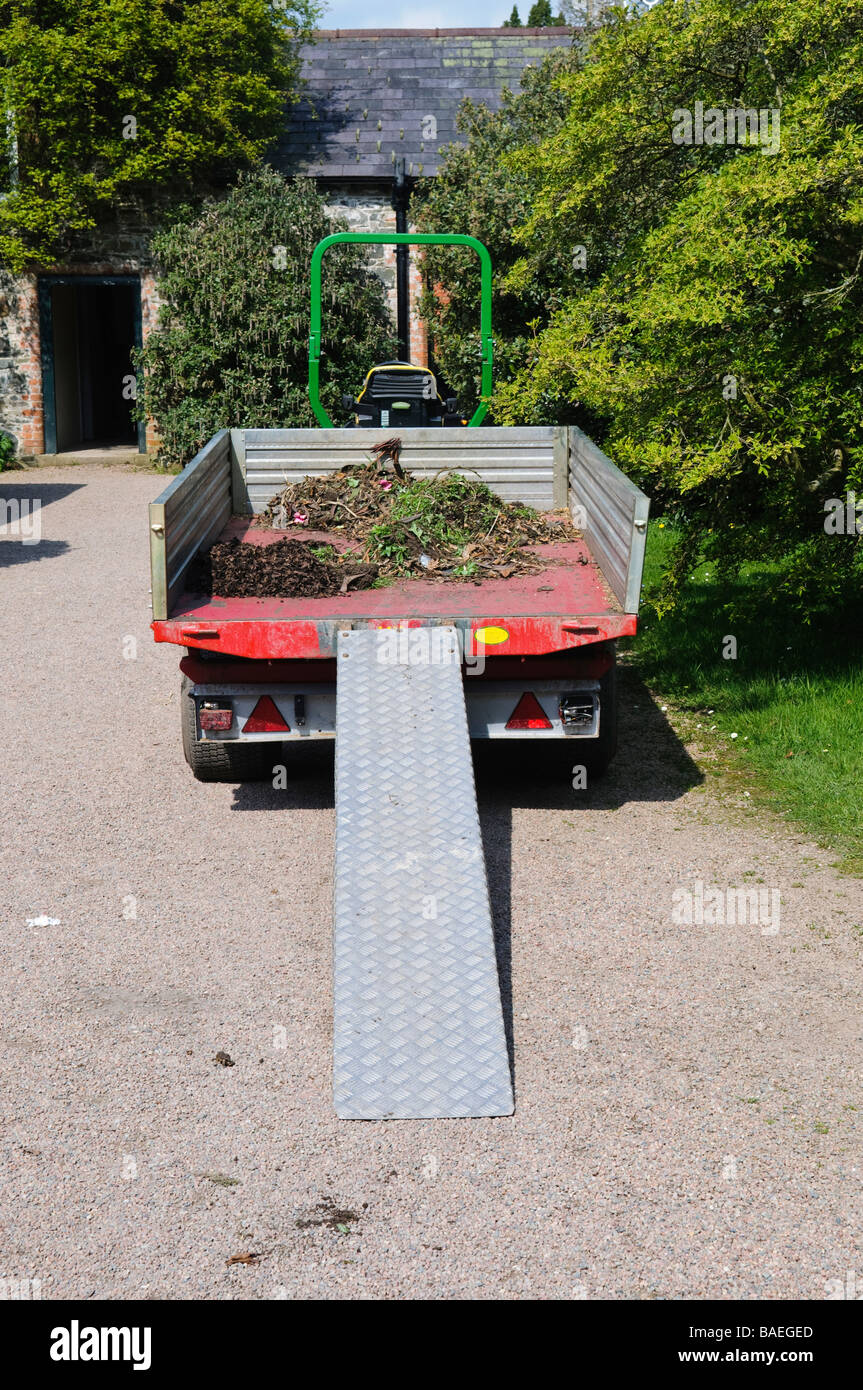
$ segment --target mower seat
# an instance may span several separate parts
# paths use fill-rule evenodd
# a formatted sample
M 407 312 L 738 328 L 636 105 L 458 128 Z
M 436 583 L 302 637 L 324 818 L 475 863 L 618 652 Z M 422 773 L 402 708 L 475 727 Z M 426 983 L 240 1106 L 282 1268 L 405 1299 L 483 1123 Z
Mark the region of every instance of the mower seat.
M 441 398 L 434 373 L 428 368 L 398 361 L 389 361 L 370 368 L 358 397 L 342 396 L 344 410 L 353 412 L 352 426 L 357 427 L 413 428 L 467 423 L 457 417 L 457 402 Z

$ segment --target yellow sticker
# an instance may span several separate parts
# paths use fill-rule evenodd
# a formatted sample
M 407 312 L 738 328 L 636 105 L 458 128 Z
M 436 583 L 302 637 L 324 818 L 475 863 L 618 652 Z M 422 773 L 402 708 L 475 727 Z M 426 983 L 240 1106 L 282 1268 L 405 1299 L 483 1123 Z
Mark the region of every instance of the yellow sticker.
M 509 640 L 509 632 L 499 627 L 491 626 L 475 630 L 474 635 L 476 641 L 485 645 L 495 645 L 500 644 Z

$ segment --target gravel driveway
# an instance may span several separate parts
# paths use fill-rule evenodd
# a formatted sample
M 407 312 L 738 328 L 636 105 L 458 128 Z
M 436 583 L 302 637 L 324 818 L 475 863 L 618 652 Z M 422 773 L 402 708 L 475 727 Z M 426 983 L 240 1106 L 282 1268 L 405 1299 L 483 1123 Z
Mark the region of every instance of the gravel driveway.
M 82 466 L 0 475 L 0 497 L 41 496 L 43 542 L 0 539 L 3 758 L 0 983 L 2 990 L 1 1277 L 41 1279 L 43 1297 L 250 1299 L 309 1297 L 553 1298 L 826 1297 L 828 1280 L 863 1279 L 860 1224 L 863 1039 L 863 896 L 860 884 L 829 869 L 830 854 L 753 810 L 698 770 L 644 690 L 629 683 L 621 751 L 611 775 L 587 793 L 481 769 L 480 798 L 506 1003 L 511 1006 L 517 1109 L 513 1119 L 373 1123 L 337 1122 L 330 1104 L 332 765 L 328 750 L 311 750 L 290 790 L 196 784 L 181 759 L 176 648 L 154 645 L 149 631 L 146 505 L 165 485 L 155 474 Z M 752 885 L 781 902 L 781 921 L 722 926 L 699 921 L 697 883 L 723 891 Z M 687 890 L 695 894 L 691 923 L 680 922 Z

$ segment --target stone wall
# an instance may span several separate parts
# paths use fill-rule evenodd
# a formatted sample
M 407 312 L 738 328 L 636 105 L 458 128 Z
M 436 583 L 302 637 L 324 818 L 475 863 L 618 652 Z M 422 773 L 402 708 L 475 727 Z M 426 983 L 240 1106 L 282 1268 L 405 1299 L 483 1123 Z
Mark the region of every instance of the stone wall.
M 145 341 L 157 319 L 159 302 L 149 249 L 150 229 L 142 210 L 134 211 L 101 232 L 97 244 L 80 244 L 62 261 L 38 271 L 16 277 L 0 268 L 0 430 L 14 436 L 19 454 L 26 456 L 43 453 L 45 448 L 38 296 L 38 275 L 136 275 L 141 278 L 142 336 Z M 147 424 L 147 448 L 155 447 L 156 438 L 152 426 Z
M 396 215 L 391 205 L 389 192 L 370 188 L 364 192 L 357 192 L 354 185 L 346 184 L 329 186 L 323 190 L 329 215 L 340 218 L 347 223 L 348 230 L 358 232 L 396 232 Z M 427 337 L 425 328 L 419 318 L 416 307 L 421 288 L 417 249 L 411 248 L 409 280 L 410 314 L 409 320 L 411 361 L 420 365 L 427 365 Z M 396 321 L 396 247 L 375 245 L 365 248 L 374 270 L 385 286 L 394 326 Z

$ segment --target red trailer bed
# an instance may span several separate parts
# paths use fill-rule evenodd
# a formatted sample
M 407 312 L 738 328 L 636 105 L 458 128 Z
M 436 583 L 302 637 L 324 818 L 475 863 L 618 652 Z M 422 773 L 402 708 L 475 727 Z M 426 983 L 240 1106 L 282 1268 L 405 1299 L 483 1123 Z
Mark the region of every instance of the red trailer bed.
M 537 573 L 476 581 L 444 582 L 417 579 L 334 597 L 306 598 L 218 598 L 183 591 L 166 619 L 152 624 L 156 640 L 259 659 L 332 658 L 338 627 L 451 622 L 463 630 L 465 654 L 484 650 L 499 655 L 538 655 L 634 633 L 636 616 L 624 613 L 607 587 L 584 539 L 574 542 L 531 547 L 548 565 Z M 284 538 L 286 533 L 262 528 L 251 518 L 233 517 L 218 537 L 265 545 Z M 345 548 L 342 536 L 296 529 L 291 535 Z M 488 643 L 476 634 L 488 633 Z

